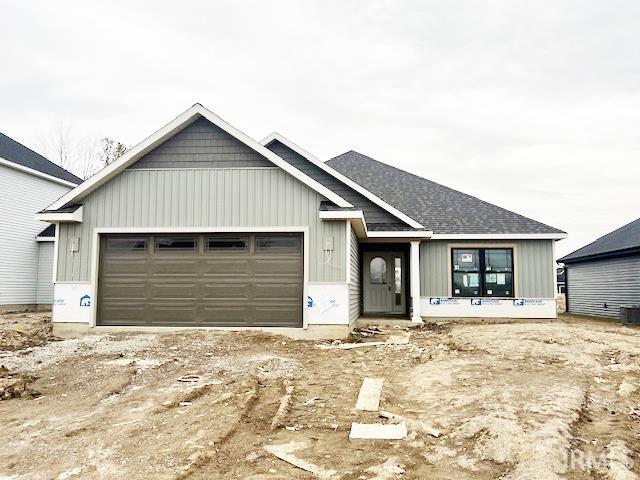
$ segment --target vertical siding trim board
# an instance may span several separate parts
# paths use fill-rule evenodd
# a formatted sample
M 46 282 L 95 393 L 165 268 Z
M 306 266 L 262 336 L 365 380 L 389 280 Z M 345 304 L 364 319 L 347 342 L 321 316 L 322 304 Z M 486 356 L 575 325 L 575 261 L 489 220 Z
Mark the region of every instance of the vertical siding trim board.
M 91 265 L 90 288 L 93 307 L 90 326 L 95 328 L 97 319 L 99 263 L 100 234 L 155 233 L 171 234 L 176 233 L 199 233 L 254 232 L 303 233 L 303 309 L 303 329 L 308 329 L 308 311 L 306 307 L 306 300 L 309 294 L 309 246 L 310 242 L 309 227 L 305 226 L 284 226 L 272 227 L 256 226 L 248 227 L 172 227 L 166 228 L 151 227 L 129 228 L 125 227 L 119 228 L 93 228 L 91 254 Z

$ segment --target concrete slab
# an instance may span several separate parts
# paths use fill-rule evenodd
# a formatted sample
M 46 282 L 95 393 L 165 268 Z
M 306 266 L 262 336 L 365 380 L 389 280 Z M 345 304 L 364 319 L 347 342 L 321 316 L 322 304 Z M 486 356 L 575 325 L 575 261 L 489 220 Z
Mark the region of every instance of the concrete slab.
M 393 345 L 405 345 L 410 343 L 410 335 L 411 334 L 407 333 L 406 334 L 392 335 L 388 336 L 387 343 Z
M 407 433 L 407 426 L 405 421 L 395 424 L 368 424 L 352 423 L 352 425 L 349 437 L 350 440 L 400 440 L 406 437 Z
M 371 411 L 378 411 L 383 383 L 384 383 L 384 379 L 380 378 L 364 378 L 356 403 L 356 410 Z

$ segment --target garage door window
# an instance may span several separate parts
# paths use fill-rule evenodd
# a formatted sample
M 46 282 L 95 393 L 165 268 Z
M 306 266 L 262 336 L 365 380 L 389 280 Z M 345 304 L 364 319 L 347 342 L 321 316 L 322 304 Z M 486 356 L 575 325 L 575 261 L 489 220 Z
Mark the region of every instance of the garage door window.
M 119 239 L 113 238 L 107 240 L 107 250 L 110 252 L 121 252 L 142 251 L 146 251 L 148 247 L 146 239 L 137 239 L 133 238 L 129 239 Z
M 213 237 L 207 239 L 207 250 L 248 250 L 248 238 L 232 237 Z
M 256 251 L 266 251 L 294 253 L 299 253 L 301 249 L 301 241 L 300 237 L 276 236 L 256 236 Z
M 197 242 L 196 238 L 190 237 L 161 237 L 156 239 L 156 250 L 166 250 L 195 251 L 197 248 Z

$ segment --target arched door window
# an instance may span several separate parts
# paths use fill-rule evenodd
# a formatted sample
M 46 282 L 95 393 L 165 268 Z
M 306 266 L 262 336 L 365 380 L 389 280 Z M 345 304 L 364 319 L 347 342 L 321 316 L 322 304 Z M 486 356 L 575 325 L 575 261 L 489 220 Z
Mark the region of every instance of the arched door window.
M 383 284 L 387 283 L 386 278 L 387 265 L 385 260 L 381 257 L 376 257 L 371 260 L 369 268 L 370 284 Z

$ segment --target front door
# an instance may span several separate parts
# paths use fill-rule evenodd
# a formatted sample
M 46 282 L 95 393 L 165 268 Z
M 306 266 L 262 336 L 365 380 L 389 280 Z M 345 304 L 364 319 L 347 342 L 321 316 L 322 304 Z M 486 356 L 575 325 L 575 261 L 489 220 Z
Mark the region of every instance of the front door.
M 363 256 L 364 263 L 363 274 L 364 279 L 363 288 L 363 305 L 365 314 L 401 314 L 405 312 L 405 289 L 404 280 L 405 256 L 403 252 L 365 252 Z

